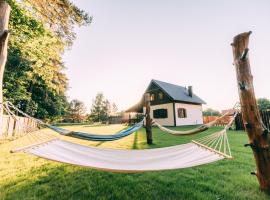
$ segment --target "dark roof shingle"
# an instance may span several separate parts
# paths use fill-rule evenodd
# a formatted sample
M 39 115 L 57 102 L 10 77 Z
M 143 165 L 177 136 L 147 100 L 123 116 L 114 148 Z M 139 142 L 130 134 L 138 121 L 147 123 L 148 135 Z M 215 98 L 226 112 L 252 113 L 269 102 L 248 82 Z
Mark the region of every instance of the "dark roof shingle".
M 200 98 L 195 94 L 193 93 L 192 97 L 188 95 L 188 92 L 186 88 L 181 86 L 165 82 L 157 80 L 152 80 L 150 84 L 151 86 L 151 83 L 155 83 L 157 85 L 169 95 L 173 100 L 187 102 L 199 104 L 206 104 L 206 102 Z

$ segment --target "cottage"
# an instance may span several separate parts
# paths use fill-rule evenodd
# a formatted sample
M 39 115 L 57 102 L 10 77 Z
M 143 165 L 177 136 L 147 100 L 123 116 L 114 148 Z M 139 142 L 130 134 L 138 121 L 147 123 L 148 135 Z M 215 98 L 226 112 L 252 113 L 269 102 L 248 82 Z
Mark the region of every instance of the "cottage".
M 189 86 L 188 88 L 164 82 L 156 80 L 152 80 L 147 88 L 145 92 L 150 94 L 151 106 L 151 110 L 150 114 L 152 118 L 160 124 L 164 126 L 173 126 L 192 125 L 203 124 L 202 105 L 206 103 L 200 98 L 196 95 L 193 92 L 192 86 Z M 135 112 L 140 113 L 145 112 L 144 102 L 144 98 L 142 98 L 141 101 L 134 106 L 128 109 L 126 112 Z

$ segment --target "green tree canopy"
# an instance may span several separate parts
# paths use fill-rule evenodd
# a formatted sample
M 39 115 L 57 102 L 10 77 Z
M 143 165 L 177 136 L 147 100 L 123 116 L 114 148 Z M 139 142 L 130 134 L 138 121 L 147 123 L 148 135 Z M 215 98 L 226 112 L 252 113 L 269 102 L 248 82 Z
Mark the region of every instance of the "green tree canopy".
M 203 116 L 220 116 L 220 112 L 211 108 L 209 108 L 203 111 Z
M 68 81 L 66 76 L 63 71 L 64 67 L 62 56 L 66 48 L 74 38 L 73 30 L 73 26 L 87 24 L 90 18 L 82 11 L 68 1 L 63 1 L 63 10 L 66 11 L 62 13 L 61 18 L 54 19 L 56 28 L 49 24 L 49 18 L 42 17 L 35 12 L 43 6 L 45 7 L 49 2 L 56 6 L 54 11 L 47 8 L 43 11 L 44 14 L 56 17 L 62 6 L 58 1 L 23 1 L 7 0 L 11 7 L 11 13 L 9 27 L 12 33 L 9 41 L 8 54 L 8 58 L 4 76 L 4 98 L 12 102 L 26 112 L 38 118 L 52 120 L 61 120 L 66 113 L 68 107 L 68 103 L 65 95 L 68 85 Z M 70 12 L 67 12 L 67 5 L 69 6 Z M 63 25 L 60 24 L 63 19 Z
M 95 98 L 92 102 L 91 111 L 90 115 L 91 121 L 96 122 L 102 122 L 107 121 L 110 113 L 110 107 L 111 109 L 110 102 L 104 97 L 103 93 L 98 93 Z
M 71 45 L 73 40 L 75 39 L 74 27 L 75 25 L 79 26 L 86 25 L 92 22 L 92 18 L 86 12 L 79 8 L 73 3 L 69 0 L 45 0 L 47 1 L 41 0 L 20 0 L 22 1 L 17 0 L 20 4 L 21 7 L 30 12 L 32 16 L 35 16 L 35 18 L 48 28 L 54 32 L 57 37 L 58 37 L 68 45 Z M 15 0 L 7 0 L 8 3 L 13 4 Z
M 85 116 L 86 108 L 83 102 L 80 101 L 76 99 L 73 99 L 69 104 L 67 112 L 67 118 L 66 116 L 65 121 L 72 122 L 82 122 L 84 120 Z
M 270 100 L 266 98 L 259 98 L 258 100 L 257 98 L 257 103 L 260 110 L 265 110 L 270 109 Z

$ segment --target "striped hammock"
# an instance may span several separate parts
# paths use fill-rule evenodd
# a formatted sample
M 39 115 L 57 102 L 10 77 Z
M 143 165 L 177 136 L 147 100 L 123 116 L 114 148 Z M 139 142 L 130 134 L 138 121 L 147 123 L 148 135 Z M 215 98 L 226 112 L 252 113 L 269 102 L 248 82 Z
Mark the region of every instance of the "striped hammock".
M 6 102 L 3 106 L 4 110 L 11 116 L 16 120 L 16 116 L 12 110 L 10 109 L 12 109 L 18 112 L 24 116 L 31 119 L 35 121 L 41 126 L 47 127 L 48 128 L 60 134 L 61 135 L 68 136 L 81 139 L 93 141 L 111 141 L 118 140 L 120 139 L 128 136 L 139 130 L 143 125 L 144 119 L 140 121 L 140 122 L 129 128 L 114 134 L 103 134 L 101 135 L 83 132 L 77 131 L 72 131 L 62 128 L 48 124 L 38 119 L 32 117 L 27 114 L 13 105 L 12 103 L 8 102 Z

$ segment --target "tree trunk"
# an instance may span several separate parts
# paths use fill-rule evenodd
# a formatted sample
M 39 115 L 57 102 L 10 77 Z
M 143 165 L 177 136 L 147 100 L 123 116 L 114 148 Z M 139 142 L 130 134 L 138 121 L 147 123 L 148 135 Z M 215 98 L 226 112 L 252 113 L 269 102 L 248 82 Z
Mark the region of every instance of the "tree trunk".
M 248 50 L 249 37 L 252 32 L 247 32 L 237 35 L 233 40 L 232 47 L 233 49 L 234 63 L 236 70 L 241 107 L 242 112 L 242 116 L 246 131 L 248 135 L 250 144 L 246 145 L 251 147 L 253 151 L 254 157 L 256 162 L 257 170 L 255 174 L 257 177 L 262 191 L 270 192 L 270 141 L 269 132 L 264 128 L 257 104 L 253 84 L 253 77 L 251 73 L 250 65 L 248 57 Z
M 8 26 L 10 11 L 10 7 L 4 0 L 0 0 L 0 137 L 3 133 L 2 129 L 3 115 L 3 109 L 2 105 L 3 101 L 3 89 L 2 91 L 3 83 L 3 76 L 6 62 L 7 58 L 7 49 L 9 32 L 8 30 Z
M 153 143 L 152 134 L 152 121 L 150 115 L 150 105 L 151 107 L 150 100 L 150 94 L 146 93 L 148 94 L 145 94 L 145 99 L 146 115 L 146 123 L 145 121 L 146 127 L 145 125 L 147 140 L 147 144 L 151 144 Z

